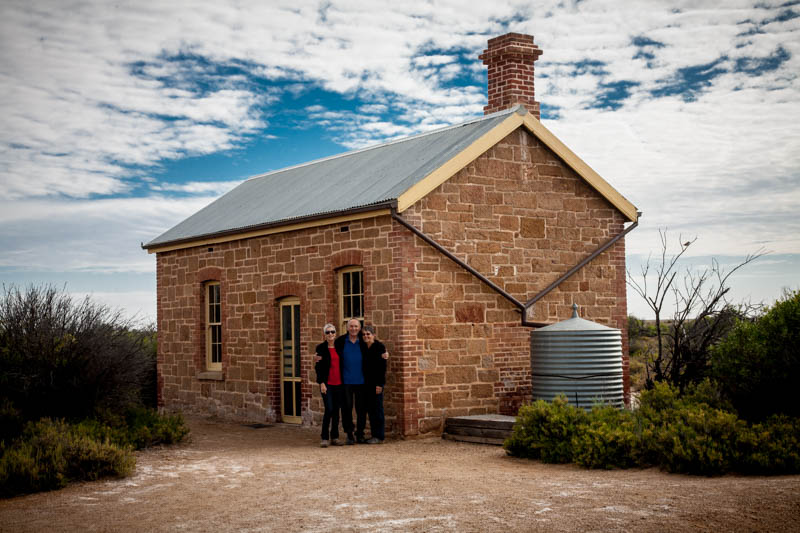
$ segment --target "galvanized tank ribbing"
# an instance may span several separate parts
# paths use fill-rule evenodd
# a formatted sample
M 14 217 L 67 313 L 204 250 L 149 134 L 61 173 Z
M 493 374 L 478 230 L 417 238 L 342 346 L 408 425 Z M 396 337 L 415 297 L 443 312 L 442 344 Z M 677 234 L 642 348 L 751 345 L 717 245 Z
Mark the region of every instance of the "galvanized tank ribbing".
M 573 315 L 571 319 L 533 331 L 531 337 L 532 386 L 533 400 L 550 400 L 563 393 L 573 405 L 588 409 L 597 403 L 610 404 L 620 408 L 624 406 L 622 363 L 622 343 L 621 330 L 604 326 L 578 317 L 577 305 L 573 305 Z

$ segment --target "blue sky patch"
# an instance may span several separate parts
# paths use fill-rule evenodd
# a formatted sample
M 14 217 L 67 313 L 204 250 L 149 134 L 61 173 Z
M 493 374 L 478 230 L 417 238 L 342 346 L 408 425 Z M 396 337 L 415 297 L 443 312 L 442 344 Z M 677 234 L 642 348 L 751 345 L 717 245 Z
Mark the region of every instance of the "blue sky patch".
M 617 110 L 623 105 L 624 101 L 630 97 L 632 88 L 640 85 L 639 82 L 624 80 L 607 83 L 599 83 L 599 89 L 600 93 L 594 102 L 589 107 Z
M 738 58 L 735 63 L 734 71 L 744 73 L 753 76 L 757 76 L 763 73 L 777 70 L 787 61 L 791 58 L 791 54 L 784 48 L 781 45 L 774 53 L 768 56 L 760 58 L 754 57 L 750 57 Z
M 674 77 L 670 80 L 666 80 L 662 86 L 652 91 L 651 94 L 656 97 L 662 97 L 679 95 L 687 102 L 696 100 L 698 95 L 705 89 L 711 86 L 713 79 L 727 72 L 727 69 L 721 66 L 729 59 L 724 56 L 716 60 L 705 64 L 681 68 L 677 70 Z
M 656 41 L 645 36 L 636 36 L 631 40 L 631 44 L 637 48 L 637 52 L 633 55 L 633 59 L 645 59 L 649 62 L 655 59 L 654 49 L 664 48 L 666 44 Z

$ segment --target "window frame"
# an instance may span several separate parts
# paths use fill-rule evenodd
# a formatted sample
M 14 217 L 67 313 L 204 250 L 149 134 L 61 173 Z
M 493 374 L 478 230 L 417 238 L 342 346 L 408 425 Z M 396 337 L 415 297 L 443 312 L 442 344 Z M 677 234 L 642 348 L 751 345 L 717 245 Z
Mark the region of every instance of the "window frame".
M 204 314 L 205 318 L 204 322 L 205 338 L 205 362 L 206 370 L 211 371 L 222 371 L 222 356 L 223 352 L 222 333 L 222 304 L 221 283 L 218 281 L 209 281 L 204 284 Z M 218 301 L 211 303 L 211 297 L 212 287 L 216 287 Z M 214 362 L 214 346 L 219 346 L 218 356 L 219 360 Z M 216 317 L 212 317 L 211 308 L 212 304 L 218 307 Z M 216 328 L 218 332 L 217 338 L 217 342 L 214 342 L 213 330 Z M 211 320 L 215 318 L 219 320 Z
M 339 311 L 339 322 L 341 327 L 341 331 L 347 332 L 347 322 L 352 319 L 357 319 L 363 327 L 365 314 L 364 303 L 364 275 L 362 266 L 349 266 L 339 270 L 337 274 L 338 281 Z M 360 292 L 352 292 L 346 295 L 345 292 L 345 274 L 359 273 L 360 282 Z M 360 299 L 360 315 L 345 314 L 345 298 L 353 298 L 356 297 Z M 350 308 L 352 311 L 352 299 Z

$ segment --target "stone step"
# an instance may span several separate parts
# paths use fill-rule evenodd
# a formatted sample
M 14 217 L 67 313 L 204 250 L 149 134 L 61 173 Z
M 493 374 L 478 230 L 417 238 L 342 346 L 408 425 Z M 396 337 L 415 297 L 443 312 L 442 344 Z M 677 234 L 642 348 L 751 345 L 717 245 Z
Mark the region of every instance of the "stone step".
M 497 445 L 502 445 L 505 439 L 511 435 L 515 417 L 503 415 L 491 414 L 487 415 L 477 415 L 453 417 L 446 418 L 445 429 L 442 436 L 444 439 L 458 441 Z

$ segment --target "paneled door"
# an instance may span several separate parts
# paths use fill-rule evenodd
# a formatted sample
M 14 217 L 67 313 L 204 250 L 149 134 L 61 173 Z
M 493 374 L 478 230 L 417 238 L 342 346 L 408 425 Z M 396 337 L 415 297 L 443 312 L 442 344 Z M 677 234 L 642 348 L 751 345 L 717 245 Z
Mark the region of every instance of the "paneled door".
M 281 404 L 282 420 L 287 423 L 301 423 L 301 373 L 300 364 L 301 360 L 300 347 L 300 301 L 296 298 L 286 298 L 280 302 L 281 332 Z

